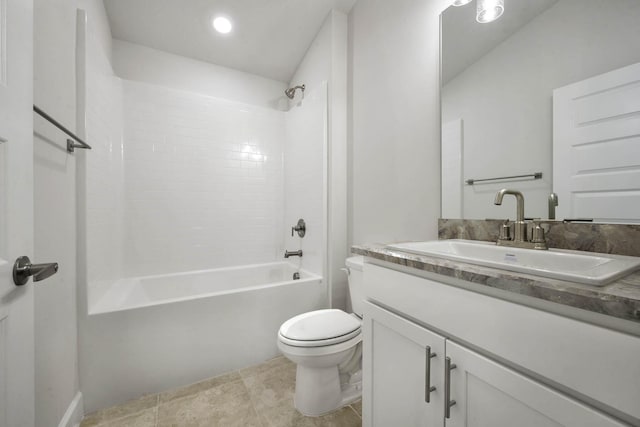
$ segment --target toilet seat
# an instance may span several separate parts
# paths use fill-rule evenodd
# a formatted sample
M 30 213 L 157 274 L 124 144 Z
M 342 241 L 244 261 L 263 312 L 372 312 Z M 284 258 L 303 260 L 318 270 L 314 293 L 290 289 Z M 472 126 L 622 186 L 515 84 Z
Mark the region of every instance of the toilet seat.
M 353 349 L 362 342 L 362 333 L 360 330 L 359 333 L 346 341 L 335 344 L 328 345 L 308 346 L 304 346 L 292 345 L 285 343 L 280 335 L 277 344 L 280 351 L 290 356 L 307 357 L 316 357 L 331 356 L 347 350 Z
M 336 309 L 327 309 L 325 310 L 318 310 L 302 314 L 294 317 L 285 322 L 281 327 L 278 335 L 281 342 L 290 346 L 299 347 L 320 347 L 329 346 L 349 341 L 361 334 L 361 322 L 357 317 Z

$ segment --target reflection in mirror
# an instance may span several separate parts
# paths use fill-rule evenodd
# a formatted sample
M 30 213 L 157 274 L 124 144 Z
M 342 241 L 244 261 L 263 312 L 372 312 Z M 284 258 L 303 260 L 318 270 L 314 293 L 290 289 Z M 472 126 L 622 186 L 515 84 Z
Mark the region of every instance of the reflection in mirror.
M 525 194 L 525 217 L 549 218 L 552 191 L 558 193 L 558 219 L 584 217 L 604 222 L 640 222 L 640 66 L 632 67 L 640 61 L 640 0 L 507 0 L 502 17 L 492 23 L 480 24 L 476 22 L 475 0 L 465 6 L 448 8 L 441 16 L 442 34 L 441 66 L 442 70 L 442 217 L 475 219 L 515 217 L 515 201 L 497 207 L 493 203 L 494 194 L 502 188 L 514 188 Z M 542 172 L 541 180 L 530 177 L 478 182 L 470 185 L 464 181 L 532 174 Z M 572 149 L 553 156 L 560 144 L 574 145 Z

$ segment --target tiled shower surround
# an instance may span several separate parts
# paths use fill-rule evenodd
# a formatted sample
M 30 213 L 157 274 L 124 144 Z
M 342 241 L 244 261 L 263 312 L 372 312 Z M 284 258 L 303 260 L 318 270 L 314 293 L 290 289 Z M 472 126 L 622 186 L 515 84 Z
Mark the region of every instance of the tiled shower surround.
M 124 273 L 126 277 L 273 261 L 281 239 L 283 200 L 282 176 L 283 148 L 285 136 L 285 113 L 141 83 L 124 81 L 124 222 Z
M 267 262 L 281 259 L 285 247 L 290 250 L 304 248 L 303 268 L 322 274 L 323 131 L 326 88 L 297 105 L 289 112 L 255 106 L 145 83 L 123 80 L 100 71 L 107 68 L 98 54 L 87 61 L 96 69 L 87 74 L 91 84 L 87 97 L 87 130 L 95 146 L 87 160 L 87 233 L 89 281 L 158 274 Z M 311 231 L 303 242 L 289 236 L 289 229 L 302 216 Z M 298 134 L 300 129 L 313 131 L 314 135 Z

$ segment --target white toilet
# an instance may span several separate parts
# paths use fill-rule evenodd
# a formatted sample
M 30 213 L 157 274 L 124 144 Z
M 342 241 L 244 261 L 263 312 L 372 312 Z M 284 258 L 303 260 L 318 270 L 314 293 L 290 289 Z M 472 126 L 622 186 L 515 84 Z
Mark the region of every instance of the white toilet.
M 341 310 L 328 309 L 309 312 L 293 317 L 282 324 L 278 334 L 278 347 L 287 358 L 297 364 L 294 404 L 297 410 L 306 416 L 319 416 L 340 408 L 360 398 L 362 392 L 361 385 L 362 375 L 361 370 L 362 342 L 361 321 L 363 300 L 362 289 L 362 281 L 363 257 L 351 257 L 346 260 L 350 293 L 354 314 L 348 314 Z

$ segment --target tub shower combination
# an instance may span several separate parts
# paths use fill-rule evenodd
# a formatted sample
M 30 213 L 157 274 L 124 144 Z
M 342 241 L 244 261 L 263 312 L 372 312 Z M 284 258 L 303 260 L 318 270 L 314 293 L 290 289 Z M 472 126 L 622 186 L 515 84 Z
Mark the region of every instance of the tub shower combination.
M 87 251 L 86 310 L 80 323 L 81 377 L 85 410 L 91 412 L 146 395 L 172 389 L 266 361 L 279 355 L 276 338 L 280 324 L 297 314 L 328 307 L 327 285 L 320 275 L 324 268 L 323 255 L 323 156 L 326 121 L 326 83 L 305 94 L 305 100 L 287 113 L 136 82 L 123 81 L 124 135 L 114 134 L 101 146 L 99 142 L 87 160 Z M 304 221 L 293 225 L 298 234 L 290 238 L 283 222 L 303 215 L 311 232 L 304 237 Z M 108 141 L 123 141 L 115 151 Z M 211 264 L 217 268 L 198 270 Z M 284 247 L 297 250 L 284 253 Z

